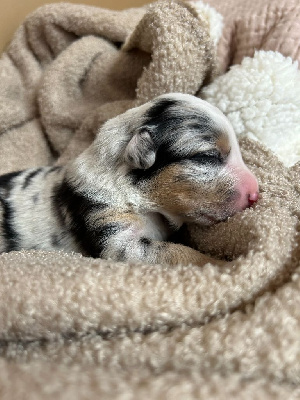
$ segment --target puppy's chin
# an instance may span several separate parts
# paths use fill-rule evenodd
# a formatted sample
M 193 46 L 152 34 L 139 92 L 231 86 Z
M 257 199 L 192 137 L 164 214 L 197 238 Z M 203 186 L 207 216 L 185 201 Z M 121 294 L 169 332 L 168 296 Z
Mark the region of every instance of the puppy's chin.
M 217 224 L 221 222 L 225 222 L 228 218 L 233 217 L 236 213 L 240 212 L 238 210 L 228 209 L 224 210 L 217 210 L 214 212 L 209 212 L 205 213 L 200 211 L 195 213 L 195 214 L 188 217 L 186 222 L 190 222 L 195 223 L 199 225 L 206 226 L 211 226 Z
M 208 215 L 203 213 L 198 213 L 195 215 L 191 216 L 187 216 L 183 219 L 186 220 L 183 222 L 188 223 L 194 223 L 198 225 L 205 226 L 211 226 L 216 224 L 222 221 L 224 219 L 220 219 L 212 215 Z
M 201 216 L 193 220 L 195 221 L 192 221 L 200 225 L 207 226 L 211 226 L 216 224 L 221 221 L 212 216 L 208 215 L 201 215 Z

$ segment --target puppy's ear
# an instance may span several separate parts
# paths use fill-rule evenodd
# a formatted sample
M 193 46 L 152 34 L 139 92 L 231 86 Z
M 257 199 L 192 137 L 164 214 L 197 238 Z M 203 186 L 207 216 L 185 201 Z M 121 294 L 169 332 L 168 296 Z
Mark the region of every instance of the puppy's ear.
M 125 160 L 132 168 L 139 169 L 148 169 L 154 164 L 156 155 L 155 149 L 155 145 L 151 137 L 149 132 L 147 130 L 143 130 L 133 135 L 126 148 L 124 156 Z

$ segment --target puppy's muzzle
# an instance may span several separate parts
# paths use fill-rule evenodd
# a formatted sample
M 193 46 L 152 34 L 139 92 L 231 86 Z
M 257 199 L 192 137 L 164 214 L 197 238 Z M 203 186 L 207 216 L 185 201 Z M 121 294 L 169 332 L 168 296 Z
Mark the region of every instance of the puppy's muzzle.
M 251 206 L 258 201 L 259 194 L 259 190 L 258 183 L 256 178 L 249 169 L 245 166 L 243 169 L 239 169 L 233 168 L 236 178 L 237 182 L 235 189 L 237 194 L 235 202 L 236 211 L 241 211 Z

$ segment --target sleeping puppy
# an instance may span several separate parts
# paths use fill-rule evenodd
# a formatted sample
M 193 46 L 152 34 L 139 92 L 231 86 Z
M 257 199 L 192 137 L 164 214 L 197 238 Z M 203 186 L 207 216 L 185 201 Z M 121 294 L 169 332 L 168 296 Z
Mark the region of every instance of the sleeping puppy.
M 202 264 L 210 259 L 188 247 L 167 242 L 168 238 L 185 222 L 195 222 L 202 225 L 211 225 L 224 220 L 251 205 L 259 197 L 257 180 L 244 164 L 234 132 L 228 120 L 217 108 L 193 96 L 184 94 L 167 94 L 112 119 L 103 125 L 93 143 L 77 158 L 63 167 L 45 167 L 10 173 L 0 177 L 0 197 L 3 221 L 0 230 L 0 252 L 24 249 L 38 249 L 74 251 L 89 256 L 124 261 L 142 261 L 150 263 L 187 264 Z

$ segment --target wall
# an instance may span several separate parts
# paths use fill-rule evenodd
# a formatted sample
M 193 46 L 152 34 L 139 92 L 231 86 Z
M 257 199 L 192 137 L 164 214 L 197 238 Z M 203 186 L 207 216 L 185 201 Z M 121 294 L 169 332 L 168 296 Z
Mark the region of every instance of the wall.
M 10 40 L 14 32 L 27 15 L 38 7 L 44 4 L 59 2 L 60 1 L 42 0 L 0 0 L 0 51 L 1 53 Z M 100 7 L 114 9 L 121 9 L 139 6 L 151 2 L 144 0 L 67 0 L 70 2 L 80 4 L 87 4 Z

